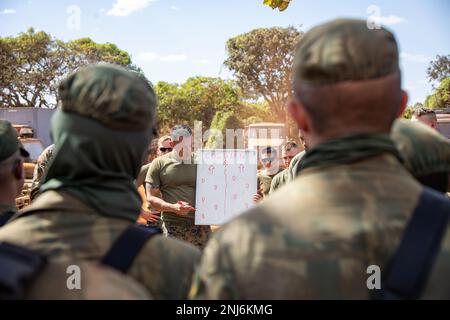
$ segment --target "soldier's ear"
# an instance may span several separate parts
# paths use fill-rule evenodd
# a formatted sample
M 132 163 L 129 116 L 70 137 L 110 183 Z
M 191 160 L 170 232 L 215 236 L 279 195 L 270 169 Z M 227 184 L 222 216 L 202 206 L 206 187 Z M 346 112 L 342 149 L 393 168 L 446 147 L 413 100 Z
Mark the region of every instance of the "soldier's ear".
M 23 161 L 22 159 L 16 159 L 14 163 L 12 172 L 14 176 L 17 180 L 20 180 L 24 178 L 24 174 Z
M 406 91 L 402 90 L 401 91 L 401 100 L 399 109 L 397 115 L 397 117 L 401 117 L 407 106 L 408 100 L 408 95 Z
M 296 123 L 297 123 L 298 127 L 302 132 L 307 133 L 310 131 L 309 118 L 308 114 L 307 114 L 303 105 L 299 100 L 294 98 L 295 99 L 291 99 L 288 103 L 288 111 L 291 116 Z

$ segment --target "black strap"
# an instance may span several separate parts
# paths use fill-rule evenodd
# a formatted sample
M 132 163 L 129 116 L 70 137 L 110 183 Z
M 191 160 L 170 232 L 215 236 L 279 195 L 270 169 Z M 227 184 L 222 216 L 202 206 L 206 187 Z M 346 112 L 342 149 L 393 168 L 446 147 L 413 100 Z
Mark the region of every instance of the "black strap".
M 1 214 L 0 215 L 0 227 L 4 226 L 16 213 L 15 211 L 8 211 Z
M 450 213 L 450 200 L 443 195 L 429 188 L 425 188 L 420 197 L 419 203 L 414 212 L 406 229 L 400 244 L 389 265 L 385 279 L 382 283 L 381 290 L 377 290 L 380 295 L 376 298 L 383 299 L 416 299 L 420 298 L 427 282 L 430 273 L 437 255 L 440 249 L 440 245 L 445 234 Z
M 126 273 L 131 266 L 134 260 L 146 242 L 153 236 L 161 233 L 161 229 L 159 228 L 133 224 L 128 227 L 118 238 L 102 260 L 102 264 L 110 266 L 124 273 Z
M 0 299 L 23 299 L 28 285 L 42 269 L 46 262 L 46 258 L 35 252 L 3 241 L 0 245 Z

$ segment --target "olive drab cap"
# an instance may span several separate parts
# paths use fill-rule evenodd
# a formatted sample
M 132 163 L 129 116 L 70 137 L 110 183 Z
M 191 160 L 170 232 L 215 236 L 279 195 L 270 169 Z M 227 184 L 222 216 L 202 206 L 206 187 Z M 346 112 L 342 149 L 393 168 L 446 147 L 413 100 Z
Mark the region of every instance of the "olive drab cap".
M 0 162 L 6 159 L 12 155 L 18 150 L 20 150 L 20 154 L 24 157 L 28 157 L 29 153 L 24 149 L 18 138 L 17 132 L 11 124 L 11 123 L 5 120 L 0 120 Z
M 377 29 L 369 29 L 365 20 L 345 19 L 337 19 L 313 28 L 304 35 L 298 43 L 293 68 L 293 77 L 295 82 L 315 86 L 329 85 L 344 81 L 358 81 L 374 79 L 389 75 L 399 70 L 398 46 L 392 33 L 381 27 Z
M 82 68 L 73 73 L 61 82 L 59 88 L 60 108 L 65 112 L 70 112 L 97 120 L 110 129 L 124 131 L 142 131 L 154 127 L 154 117 L 157 100 L 154 91 L 144 78 L 119 66 L 108 64 L 97 64 Z

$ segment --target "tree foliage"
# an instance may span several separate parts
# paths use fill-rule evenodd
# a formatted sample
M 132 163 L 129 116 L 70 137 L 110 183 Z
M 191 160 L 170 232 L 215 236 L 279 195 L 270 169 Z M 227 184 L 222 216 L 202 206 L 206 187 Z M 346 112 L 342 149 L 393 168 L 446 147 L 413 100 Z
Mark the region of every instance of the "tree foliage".
M 209 128 L 216 112 L 221 111 L 232 111 L 240 107 L 240 97 L 238 89 L 233 82 L 211 77 L 192 77 L 187 80 L 181 85 L 164 82 L 158 82 L 155 86 L 155 90 L 158 97 L 158 122 L 162 131 L 167 130 L 176 124 L 183 123 L 192 126 L 195 121 L 203 121 L 203 128 Z
M 234 112 L 235 111 L 217 111 L 211 123 L 211 129 L 217 130 L 221 132 L 222 136 L 222 144 L 217 140 L 215 135 L 213 135 L 208 138 L 207 147 L 210 148 L 226 148 L 226 130 L 229 129 L 235 130 L 244 128 L 244 124 Z
M 15 37 L 0 38 L 0 84 L 0 107 L 38 107 L 53 108 L 56 103 L 57 85 L 61 79 L 71 72 L 82 66 L 93 63 L 104 62 L 112 63 L 127 67 L 143 76 L 141 69 L 132 64 L 129 54 L 111 43 L 99 44 L 88 38 L 83 38 L 67 42 L 52 38 L 50 34 L 43 31 L 37 32 L 31 28 Z
M 293 27 L 283 28 L 276 27 L 272 28 L 264 28 L 258 29 L 239 35 L 228 40 L 226 46 L 228 57 L 224 63 L 233 72 L 238 84 L 245 96 L 256 100 L 262 99 L 268 103 L 273 116 L 284 122 L 286 121 L 285 105 L 287 101 L 292 95 L 291 87 L 292 77 L 291 69 L 293 61 L 295 48 L 297 43 L 303 34 L 302 32 Z
M 427 74 L 430 81 L 436 81 L 441 82 L 445 79 L 449 77 L 450 77 L 450 55 L 444 56 L 437 55 L 435 60 L 431 61 L 429 66 L 427 70 Z
M 433 94 L 427 96 L 426 101 L 425 99 L 424 107 L 433 109 L 440 108 L 450 108 L 450 77 L 446 77 L 448 78 L 443 79 L 439 86 L 434 90 Z
M 289 5 L 291 0 L 264 0 L 263 4 L 269 6 L 273 8 L 271 9 L 279 9 L 279 11 L 284 11 Z

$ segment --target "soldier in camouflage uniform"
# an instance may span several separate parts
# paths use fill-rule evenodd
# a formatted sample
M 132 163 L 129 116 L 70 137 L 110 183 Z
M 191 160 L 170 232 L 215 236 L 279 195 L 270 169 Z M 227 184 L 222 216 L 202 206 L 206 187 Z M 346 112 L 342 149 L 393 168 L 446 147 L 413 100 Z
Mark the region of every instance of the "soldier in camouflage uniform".
M 397 46 L 394 36 L 384 28 L 369 30 L 363 20 L 339 19 L 314 28 L 304 35 L 297 48 L 293 70 L 295 98 L 289 103 L 289 111 L 308 141 L 308 151 L 299 163 L 299 176 L 293 181 L 281 188 L 266 200 L 225 225 L 212 237 L 205 250 L 190 293 L 191 298 L 226 299 L 364 299 L 372 297 L 367 285 L 369 265 L 379 265 L 382 275 L 391 257 L 397 248 L 409 218 L 416 207 L 423 188 L 402 166 L 398 152 L 389 135 L 391 125 L 406 107 L 407 95 L 402 91 Z M 430 298 L 450 298 L 450 234 L 448 230 L 423 297 Z
M 53 261 L 47 264 L 36 276 L 25 289 L 24 298 L 30 300 L 148 300 L 153 299 L 147 290 L 133 278 L 111 268 L 92 261 L 69 261 L 65 259 L 58 261 Z M 79 267 L 80 285 L 79 289 L 69 290 L 67 286 L 68 278 L 71 275 L 66 272 L 70 266 L 75 266 Z
M 137 176 L 145 151 L 152 137 L 155 115 L 156 97 L 152 88 L 138 76 L 120 67 L 102 64 L 83 68 L 66 78 L 59 86 L 60 106 L 52 118 L 51 134 L 55 144 L 52 161 L 43 179 L 38 198 L 0 231 L 0 241 L 5 241 L 37 251 L 52 260 L 62 258 L 81 260 L 98 261 L 103 258 L 119 235 L 136 220 L 140 211 L 141 201 L 133 181 Z M 156 299 L 184 299 L 189 289 L 193 270 L 200 253 L 195 247 L 181 241 L 156 235 L 147 242 L 134 261 L 128 274 L 147 288 L 150 295 Z
M 433 128 L 418 122 L 413 122 L 399 118 L 394 124 L 391 131 L 391 136 L 397 147 L 403 159 L 404 166 L 418 181 L 427 186 L 444 193 L 450 191 L 449 183 L 450 167 L 450 141 Z
M 287 183 L 290 177 L 290 173 L 289 168 L 291 162 L 296 156 L 300 150 L 295 142 L 289 141 L 282 146 L 282 156 L 285 167 L 285 169 L 276 175 L 274 177 L 272 180 L 269 193 L 271 194 L 283 185 Z
M 31 201 L 36 197 L 39 192 L 41 181 L 46 169 L 48 166 L 53 156 L 54 143 L 44 150 L 40 156 L 38 157 L 34 170 L 31 189 L 30 196 Z
M 24 158 L 29 157 L 29 153 L 24 149 L 18 139 L 17 132 L 9 122 L 5 120 L 0 120 L 0 227 L 6 223 L 16 212 L 16 206 L 15 199 L 20 195 L 24 182 L 24 171 L 23 166 Z

